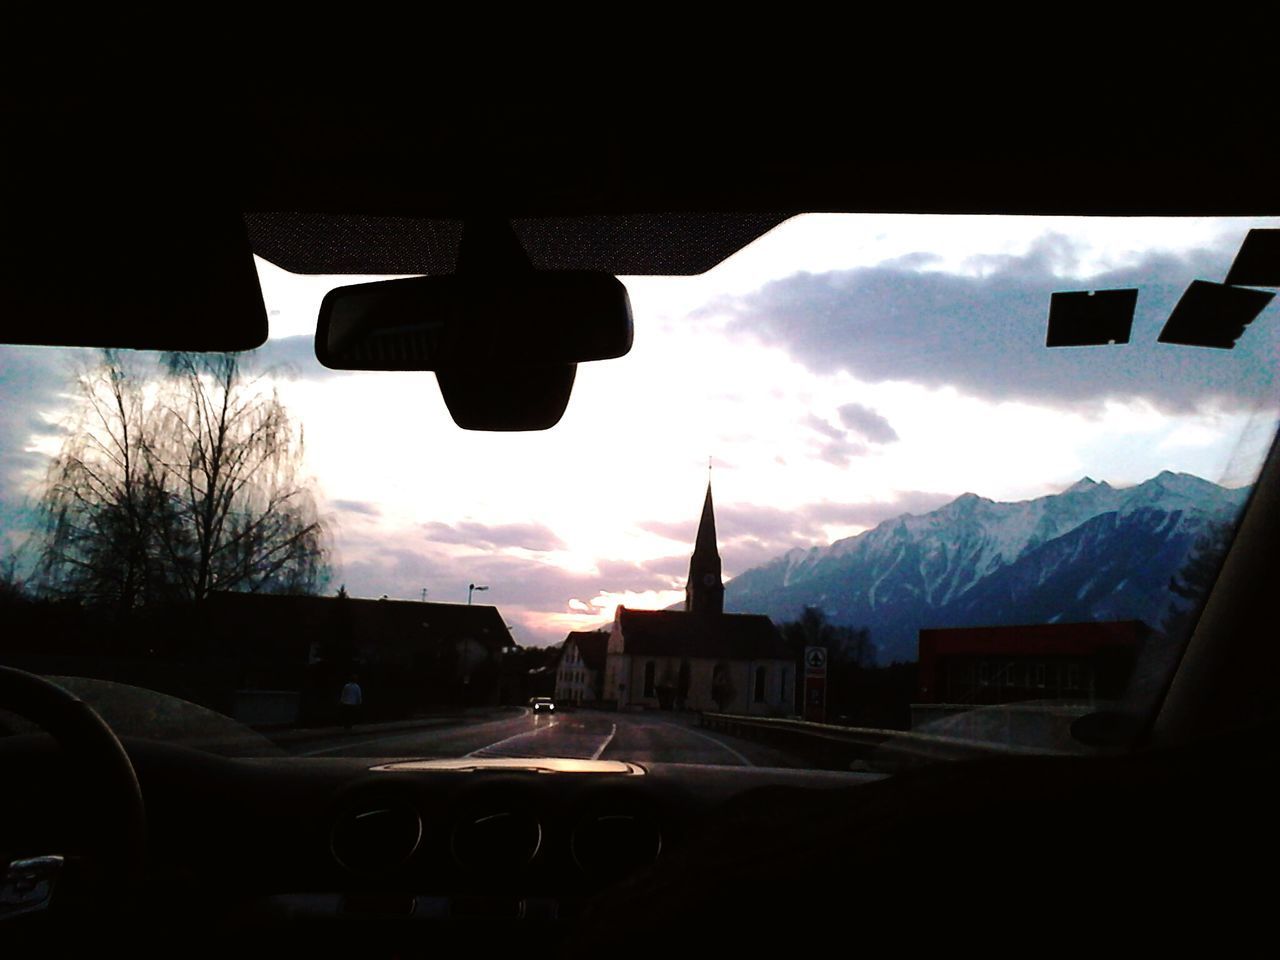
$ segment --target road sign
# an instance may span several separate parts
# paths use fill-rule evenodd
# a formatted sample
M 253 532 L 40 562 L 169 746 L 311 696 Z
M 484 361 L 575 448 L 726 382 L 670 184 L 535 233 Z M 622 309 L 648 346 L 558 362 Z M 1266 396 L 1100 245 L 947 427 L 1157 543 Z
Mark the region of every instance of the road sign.
M 805 680 L 803 712 L 804 719 L 813 722 L 825 722 L 825 717 L 826 681 L 825 677 L 808 676 Z
M 804 650 L 803 660 L 805 669 L 803 715 L 806 720 L 817 722 L 825 721 L 826 684 L 828 652 L 824 646 L 807 646 Z

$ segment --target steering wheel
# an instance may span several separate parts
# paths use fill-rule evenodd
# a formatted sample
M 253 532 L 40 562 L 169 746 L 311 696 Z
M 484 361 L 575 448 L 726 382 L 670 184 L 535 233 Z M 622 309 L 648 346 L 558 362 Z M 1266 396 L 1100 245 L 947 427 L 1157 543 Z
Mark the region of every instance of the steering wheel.
M 31 721 L 53 737 L 70 763 L 70 774 L 76 790 L 86 800 L 77 811 L 77 822 L 83 827 L 82 842 L 89 853 L 89 908 L 107 916 L 118 916 L 134 905 L 141 887 L 145 856 L 145 810 L 139 784 L 131 761 L 114 732 L 90 706 L 66 689 L 31 673 L 0 666 L 0 707 Z M 56 889 L 66 861 L 58 854 L 0 863 L 0 922 L 44 911 L 57 903 Z

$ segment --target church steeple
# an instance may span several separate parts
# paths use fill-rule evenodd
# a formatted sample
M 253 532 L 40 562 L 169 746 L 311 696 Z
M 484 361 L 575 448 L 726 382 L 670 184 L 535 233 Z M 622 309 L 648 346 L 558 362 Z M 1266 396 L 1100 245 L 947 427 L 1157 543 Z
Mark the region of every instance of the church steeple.
M 687 585 L 685 610 L 690 613 L 718 615 L 723 613 L 724 593 L 721 564 L 717 546 L 711 486 L 709 480 L 693 553 L 691 559 Z

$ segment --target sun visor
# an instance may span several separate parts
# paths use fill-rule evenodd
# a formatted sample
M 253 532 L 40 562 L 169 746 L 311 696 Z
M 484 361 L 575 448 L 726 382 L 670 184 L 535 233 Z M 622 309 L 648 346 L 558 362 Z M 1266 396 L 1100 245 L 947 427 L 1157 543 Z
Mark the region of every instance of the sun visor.
M 267 316 L 243 218 L 237 210 L 198 209 L 155 202 L 147 209 L 115 207 L 108 202 L 85 205 L 26 205 L 8 210 L 0 248 L 0 295 L 4 303 L 0 329 L 0 343 L 184 351 L 240 351 L 260 346 L 267 338 Z
M 789 213 L 680 213 L 516 218 L 510 224 L 531 267 L 540 271 L 582 271 L 624 275 L 696 275 L 709 270 L 787 219 Z M 419 274 L 437 276 L 455 272 L 464 228 L 463 220 L 381 215 L 259 211 L 244 214 L 255 253 L 289 272 L 309 274 Z

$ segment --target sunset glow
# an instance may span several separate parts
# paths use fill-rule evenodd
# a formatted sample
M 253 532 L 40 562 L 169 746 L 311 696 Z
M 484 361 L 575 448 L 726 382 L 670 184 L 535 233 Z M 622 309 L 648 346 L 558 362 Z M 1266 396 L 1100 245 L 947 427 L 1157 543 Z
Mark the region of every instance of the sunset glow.
M 997 500 L 1022 499 L 1059 491 L 1085 475 L 1126 486 L 1170 468 L 1234 486 L 1250 483 L 1276 427 L 1277 307 L 1269 307 L 1232 352 L 1154 347 L 1166 294 L 1195 278 L 1220 279 L 1248 228 L 1280 221 L 812 215 L 792 219 L 701 277 L 625 277 L 636 320 L 635 348 L 625 359 L 581 365 L 568 413 L 551 431 L 525 434 L 468 433 L 453 426 L 431 373 L 339 373 L 321 369 L 309 350 L 318 304 L 329 288 L 366 277 L 302 277 L 258 261 L 273 337 L 260 354 L 285 404 L 305 428 L 306 460 L 333 532 L 334 580 L 355 595 L 466 602 L 469 582 L 489 584 L 482 601 L 499 607 L 521 643 L 546 644 L 611 619 L 616 605 L 659 609 L 682 601 L 693 535 L 712 456 L 718 532 L 726 579 L 786 551 L 852 536 L 902 512 L 923 513 L 969 491 Z M 1049 353 L 1042 346 L 1049 291 L 1123 282 L 1130 272 L 1145 279 L 1131 345 Z M 52 423 L 66 400 L 54 386 L 65 373 L 49 362 L 47 391 L 6 397 L 7 452 L 2 500 L 12 508 L 35 489 L 43 460 L 60 443 L 56 430 L 32 428 L 34 416 Z M 1165 362 L 1165 377 L 1128 377 L 1118 362 Z

